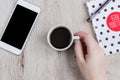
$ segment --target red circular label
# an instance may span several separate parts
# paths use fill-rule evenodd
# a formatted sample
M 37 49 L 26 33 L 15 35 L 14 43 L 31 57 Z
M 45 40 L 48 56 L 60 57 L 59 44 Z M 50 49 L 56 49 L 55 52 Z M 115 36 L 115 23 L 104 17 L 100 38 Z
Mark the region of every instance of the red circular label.
M 107 18 L 107 25 L 109 28 L 110 29 L 113 31 L 120 31 L 120 12 L 114 12 L 110 14 Z

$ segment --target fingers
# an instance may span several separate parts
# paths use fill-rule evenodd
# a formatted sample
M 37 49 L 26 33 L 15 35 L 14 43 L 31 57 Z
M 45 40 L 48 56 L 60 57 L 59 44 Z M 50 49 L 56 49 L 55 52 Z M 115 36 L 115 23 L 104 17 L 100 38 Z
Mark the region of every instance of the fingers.
M 79 41 L 81 40 L 75 40 L 75 44 L 74 48 L 75 54 L 77 58 L 77 60 L 78 58 L 81 63 L 85 62 L 83 51 L 81 42 Z
M 92 51 L 95 50 L 95 49 L 98 45 L 94 38 L 90 35 L 84 32 L 79 32 L 74 35 L 79 36 L 80 36 L 83 41 L 84 39 L 85 45 L 86 43 L 87 49 L 88 51 Z

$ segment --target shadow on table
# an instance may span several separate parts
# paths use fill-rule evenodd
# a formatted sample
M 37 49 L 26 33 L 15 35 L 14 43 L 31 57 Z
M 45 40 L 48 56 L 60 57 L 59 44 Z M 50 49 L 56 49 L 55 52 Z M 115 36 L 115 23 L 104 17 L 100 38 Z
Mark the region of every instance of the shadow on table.
M 76 62 L 76 58 L 74 54 L 74 47 L 73 46 L 65 52 L 68 53 L 66 55 L 68 56 L 66 56 L 68 63 L 69 66 L 72 73 L 75 78 L 76 76 L 75 80 L 84 80 L 81 74 Z

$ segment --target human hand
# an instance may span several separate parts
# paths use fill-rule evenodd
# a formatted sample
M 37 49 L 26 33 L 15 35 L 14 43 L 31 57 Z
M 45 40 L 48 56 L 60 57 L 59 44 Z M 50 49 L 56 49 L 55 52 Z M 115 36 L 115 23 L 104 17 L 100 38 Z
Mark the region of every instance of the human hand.
M 95 40 L 92 36 L 84 32 L 79 32 L 74 35 L 79 36 L 80 36 L 81 40 L 75 40 L 74 50 L 77 62 L 80 70 L 82 74 L 85 79 L 86 80 L 106 80 L 105 66 L 104 57 L 104 53 L 102 49 Z

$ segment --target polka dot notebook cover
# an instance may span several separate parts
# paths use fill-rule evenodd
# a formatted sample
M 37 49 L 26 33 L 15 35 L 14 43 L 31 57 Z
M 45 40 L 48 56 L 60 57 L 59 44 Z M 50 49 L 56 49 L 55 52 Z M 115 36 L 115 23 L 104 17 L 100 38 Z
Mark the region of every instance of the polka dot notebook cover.
M 113 0 L 103 8 L 92 20 L 93 28 L 96 34 L 96 35 L 98 42 L 102 48 L 104 48 L 106 56 L 107 55 L 108 55 L 116 53 L 120 53 L 120 0 Z M 87 1 L 88 12 L 89 10 L 89 15 L 93 15 L 91 14 L 96 11 L 106 0 L 93 0 L 88 2 Z

